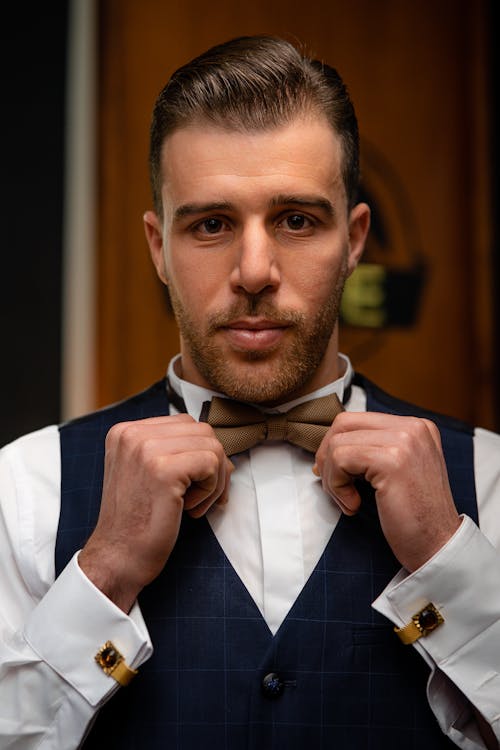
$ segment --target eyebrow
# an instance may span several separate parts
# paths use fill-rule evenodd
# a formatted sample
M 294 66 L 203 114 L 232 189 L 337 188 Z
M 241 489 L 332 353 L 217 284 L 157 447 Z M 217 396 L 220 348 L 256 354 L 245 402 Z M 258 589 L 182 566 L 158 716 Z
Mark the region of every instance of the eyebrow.
M 334 218 L 336 213 L 332 203 L 327 199 L 322 196 L 303 196 L 288 194 L 279 194 L 271 199 L 269 203 L 269 208 L 275 208 L 290 205 L 300 206 L 306 208 L 318 208 L 325 212 L 329 217 Z M 190 216 L 221 211 L 229 211 L 234 210 L 234 205 L 226 201 L 216 201 L 204 203 L 189 203 L 180 205 L 174 212 L 174 222 Z
M 189 216 L 220 211 L 226 211 L 234 209 L 233 205 L 228 202 L 220 202 L 196 203 L 190 203 L 179 206 L 174 213 L 174 221 L 176 221 Z
M 272 208 L 293 204 L 306 208 L 318 208 L 325 212 L 329 217 L 334 218 L 336 213 L 333 204 L 327 199 L 322 196 L 311 195 L 309 196 L 286 194 L 281 194 L 271 199 L 269 206 Z

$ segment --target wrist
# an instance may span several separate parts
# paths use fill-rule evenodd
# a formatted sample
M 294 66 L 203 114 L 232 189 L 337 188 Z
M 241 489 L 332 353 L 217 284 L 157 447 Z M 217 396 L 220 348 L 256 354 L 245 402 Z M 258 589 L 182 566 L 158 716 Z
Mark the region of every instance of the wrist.
M 139 594 L 142 587 L 135 582 L 131 581 L 127 570 L 131 568 L 126 556 L 122 560 L 121 556 L 116 554 L 116 549 L 112 555 L 109 545 L 102 546 L 96 545 L 90 540 L 78 555 L 78 565 L 84 574 L 94 586 L 124 612 L 128 614 Z

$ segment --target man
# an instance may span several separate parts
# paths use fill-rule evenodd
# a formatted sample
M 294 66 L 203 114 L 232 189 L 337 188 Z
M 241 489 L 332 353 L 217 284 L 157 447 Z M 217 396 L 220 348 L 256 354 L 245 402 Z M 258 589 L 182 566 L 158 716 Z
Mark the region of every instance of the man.
M 0 747 L 77 748 L 88 731 L 85 748 L 306 748 L 498 747 L 500 735 L 499 619 L 500 467 L 500 438 L 397 402 L 354 373 L 347 359 L 338 353 L 338 308 L 344 282 L 360 259 L 369 225 L 369 207 L 356 201 L 358 142 L 356 119 L 344 85 L 335 70 L 304 58 L 281 39 L 238 39 L 209 51 L 175 73 L 156 102 L 151 137 L 151 169 L 155 208 L 144 215 L 146 235 L 158 274 L 167 286 L 180 330 L 181 353 L 169 366 L 167 380 L 111 409 L 25 437 L 4 449 L 0 469 L 2 524 Z M 243 413 L 246 428 L 232 431 Z

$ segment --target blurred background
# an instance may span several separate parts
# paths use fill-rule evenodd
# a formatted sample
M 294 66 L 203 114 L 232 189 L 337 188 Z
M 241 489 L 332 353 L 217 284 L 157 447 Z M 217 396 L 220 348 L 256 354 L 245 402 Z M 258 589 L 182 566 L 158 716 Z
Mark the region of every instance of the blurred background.
M 225 0 L 54 0 L 49 4 L 36 3 L 2 12 L 1 203 L 2 227 L 0 317 L 2 336 L 0 439 L 2 444 L 29 430 L 75 416 L 127 396 L 162 376 L 170 357 L 177 352 L 177 334 L 149 259 L 142 227 L 142 213 L 151 205 L 147 167 L 149 121 L 154 100 L 173 70 L 214 44 L 235 36 L 258 33 L 276 34 L 302 43 L 309 52 L 337 67 L 346 81 L 357 111 L 362 141 L 363 196 L 372 205 L 374 220 L 365 260 L 347 287 L 342 313 L 341 346 L 360 371 L 397 396 L 491 429 L 500 429 L 500 251 L 498 237 L 498 55 L 494 33 L 498 20 L 495 0 L 320 0 L 306 4 L 290 0 L 258 0 L 242 5 Z

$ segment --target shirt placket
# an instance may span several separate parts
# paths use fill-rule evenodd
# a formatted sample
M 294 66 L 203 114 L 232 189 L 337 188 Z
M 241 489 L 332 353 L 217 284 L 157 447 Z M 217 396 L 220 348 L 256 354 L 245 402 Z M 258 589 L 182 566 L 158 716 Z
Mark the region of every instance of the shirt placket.
M 264 617 L 274 633 L 304 586 L 304 566 L 297 491 L 293 468 L 292 457 L 284 445 L 257 446 L 251 452 L 251 468 L 255 485 L 261 541 L 263 568 L 263 595 Z

